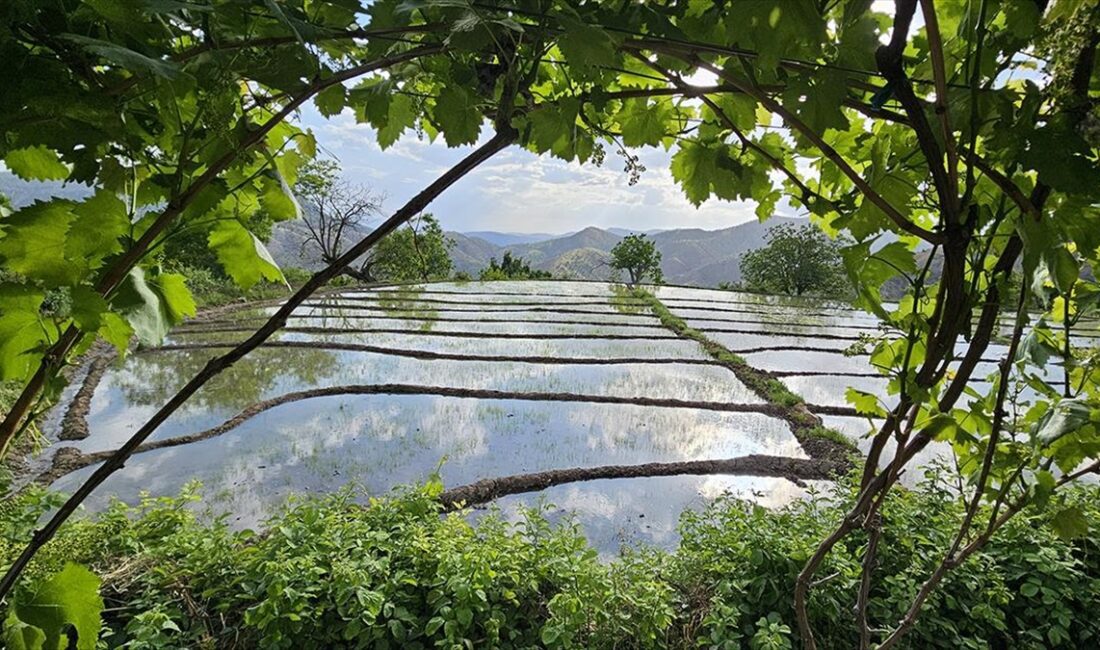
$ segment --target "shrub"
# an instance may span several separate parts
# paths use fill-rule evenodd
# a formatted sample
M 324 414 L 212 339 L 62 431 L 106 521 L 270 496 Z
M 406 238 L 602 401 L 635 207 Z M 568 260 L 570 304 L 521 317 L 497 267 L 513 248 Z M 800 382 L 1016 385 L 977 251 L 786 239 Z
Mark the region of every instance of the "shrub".
M 632 550 L 609 562 L 601 561 L 572 522 L 551 526 L 538 510 L 514 525 L 491 513 L 472 525 L 460 514 L 440 515 L 435 483 L 355 505 L 350 491 L 317 499 L 293 500 L 265 525 L 266 533 L 230 531 L 222 520 L 203 521 L 196 514 L 194 485 L 177 498 L 147 499 L 135 507 L 116 504 L 97 518 L 72 521 L 39 556 L 22 582 L 24 591 L 71 561 L 87 564 L 102 576 L 107 612 L 102 640 L 110 647 L 304 647 L 695 648 L 788 648 L 798 643 L 791 607 L 792 584 L 806 557 L 849 505 L 853 490 L 843 481 L 834 489 L 774 510 L 726 497 L 699 512 L 685 512 L 681 524 L 682 541 L 677 551 Z M 1095 646 L 1100 629 L 1100 570 L 1096 535 L 1068 542 L 1055 537 L 1040 514 L 1016 518 L 991 545 L 957 569 L 931 599 L 904 647 L 1030 648 Z M 896 621 L 956 530 L 962 507 L 935 474 L 917 489 L 891 494 L 882 512 L 885 523 L 871 599 L 871 619 L 884 625 Z M 831 576 L 813 591 L 809 610 L 822 647 L 851 647 L 857 637 L 849 600 L 857 584 L 863 541 L 854 535 L 829 556 L 821 575 Z M 0 558 L 7 562 L 26 540 L 38 516 L 58 503 L 56 496 L 35 488 L 7 501 L 0 515 Z M 1100 486 L 1077 487 L 1069 493 L 1094 525 L 1100 520 Z

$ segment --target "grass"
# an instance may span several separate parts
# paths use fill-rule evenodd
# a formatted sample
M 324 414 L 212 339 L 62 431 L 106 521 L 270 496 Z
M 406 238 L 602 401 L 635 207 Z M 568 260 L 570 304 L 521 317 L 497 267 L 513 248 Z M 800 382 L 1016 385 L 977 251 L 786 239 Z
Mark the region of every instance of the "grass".
M 791 425 L 796 436 L 801 441 L 810 439 L 830 441 L 854 452 L 858 447 L 848 437 L 836 430 L 823 426 L 817 418 L 809 413 L 802 397 L 789 389 L 783 382 L 752 366 L 744 358 L 709 338 L 702 332 L 689 326 L 683 319 L 677 316 L 653 294 L 643 289 L 630 289 L 616 290 L 616 295 L 626 295 L 645 302 L 663 326 L 680 336 L 698 342 L 710 356 L 733 371 L 739 380 L 765 401 L 784 410 L 784 417 Z
M 817 439 L 828 440 L 832 441 L 850 448 L 856 448 L 851 439 L 835 429 L 819 425 L 814 427 L 807 432 L 807 434 Z

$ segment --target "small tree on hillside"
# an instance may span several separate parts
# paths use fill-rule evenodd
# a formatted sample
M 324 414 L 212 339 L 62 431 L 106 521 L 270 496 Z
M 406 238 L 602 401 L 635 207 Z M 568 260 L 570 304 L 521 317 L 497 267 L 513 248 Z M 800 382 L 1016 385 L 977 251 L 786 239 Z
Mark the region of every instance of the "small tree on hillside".
M 314 248 L 325 265 L 332 264 L 343 252 L 348 241 L 357 241 L 361 234 L 359 230 L 368 218 L 380 213 L 383 196 L 371 192 L 369 188 L 349 183 L 340 179 L 340 168 L 333 160 L 319 160 L 306 165 L 295 184 L 294 193 L 305 205 L 303 220 L 309 234 L 302 244 L 302 250 Z M 355 267 L 347 267 L 343 272 L 361 280 L 365 280 Z
M 767 246 L 744 253 L 741 259 L 740 268 L 745 287 L 749 290 L 800 296 L 809 293 L 833 295 L 843 292 L 847 284 L 837 243 L 830 239 L 810 223 L 797 228 L 791 224 L 784 224 L 771 228 L 766 235 Z
M 514 256 L 507 250 L 499 264 L 496 258 L 491 258 L 489 266 L 481 270 L 479 274 L 479 280 L 483 281 L 502 280 L 518 280 L 549 279 L 553 276 L 550 272 L 531 268 L 529 263 L 520 256 Z
M 629 284 L 633 286 L 644 281 L 648 278 L 655 284 L 663 283 L 663 277 L 661 269 L 661 253 L 657 251 L 654 242 L 647 239 L 645 234 L 633 234 L 625 237 L 611 249 L 612 258 L 610 264 L 613 269 L 625 271 L 629 277 Z
M 425 213 L 383 238 L 365 259 L 359 270 L 359 276 L 368 281 L 426 281 L 448 278 L 452 272 L 453 262 L 449 254 L 456 242 L 446 236 L 438 220 L 431 214 Z

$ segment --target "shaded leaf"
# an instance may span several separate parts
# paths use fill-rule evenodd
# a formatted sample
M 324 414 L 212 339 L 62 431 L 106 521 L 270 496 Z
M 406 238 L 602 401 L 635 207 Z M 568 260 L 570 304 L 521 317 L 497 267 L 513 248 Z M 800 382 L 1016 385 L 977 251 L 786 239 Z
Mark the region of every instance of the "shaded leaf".
M 441 131 L 448 146 L 452 147 L 476 142 L 479 134 L 482 122 L 482 116 L 477 106 L 477 98 L 465 89 L 457 86 L 448 86 L 438 95 L 433 112 L 433 116 Z
M 1051 520 L 1051 524 L 1057 536 L 1062 540 L 1067 541 L 1085 536 L 1088 532 L 1089 528 L 1088 520 L 1080 507 L 1076 506 L 1072 506 L 1063 509 L 1054 515 Z

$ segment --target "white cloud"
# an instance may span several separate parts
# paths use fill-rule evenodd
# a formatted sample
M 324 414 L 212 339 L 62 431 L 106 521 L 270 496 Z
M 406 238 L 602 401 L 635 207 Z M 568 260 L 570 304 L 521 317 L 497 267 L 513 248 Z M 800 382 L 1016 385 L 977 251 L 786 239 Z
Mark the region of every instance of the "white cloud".
M 620 157 L 609 151 L 604 165 L 568 163 L 545 155 L 541 157 L 513 146 L 494 157 L 445 192 L 429 209 L 440 218 L 449 230 L 502 230 L 512 232 L 571 232 L 588 226 L 633 228 L 639 230 L 685 227 L 717 229 L 755 219 L 755 205 L 745 202 L 730 203 L 712 199 L 697 209 L 688 202 L 669 172 L 670 153 L 650 147 L 636 152 L 647 169 L 632 187 Z M 470 147 L 449 149 L 440 141 L 431 143 L 410 132 L 386 151 L 380 150 L 371 127 L 356 123 L 350 111 L 326 120 L 310 108 L 302 120 L 315 131 L 321 149 L 338 158 L 349 180 L 363 182 L 388 195 L 387 209 L 396 209 L 470 151 Z

